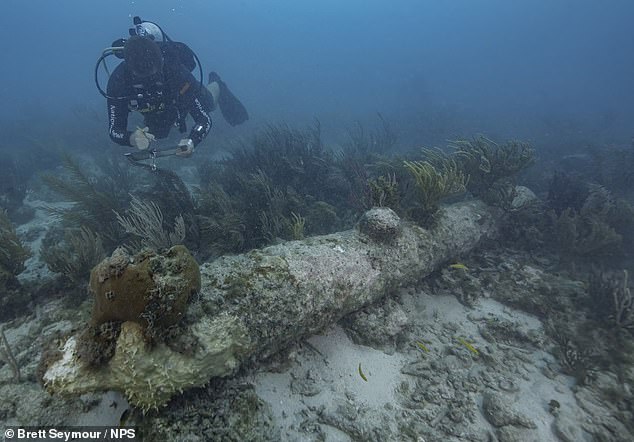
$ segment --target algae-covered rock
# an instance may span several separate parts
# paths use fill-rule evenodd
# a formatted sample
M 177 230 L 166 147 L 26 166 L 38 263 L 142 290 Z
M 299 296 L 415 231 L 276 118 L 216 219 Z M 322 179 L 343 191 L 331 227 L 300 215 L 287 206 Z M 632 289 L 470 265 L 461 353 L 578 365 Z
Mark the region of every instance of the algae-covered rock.
M 511 203 L 511 208 L 514 210 L 519 210 L 525 207 L 529 206 L 538 200 L 538 199 L 534 192 L 528 188 L 524 186 L 515 186 L 515 195 Z
M 384 303 L 369 306 L 345 317 L 341 322 L 346 332 L 353 342 L 372 347 L 381 349 L 388 354 L 393 354 L 407 327 L 408 318 L 406 313 L 398 303 L 389 297 Z
M 130 255 L 125 249 L 119 248 L 110 257 L 105 259 L 92 269 L 89 288 L 94 296 L 93 312 L 90 323 L 78 337 L 77 356 L 86 366 L 100 367 L 114 355 L 116 343 L 122 322 L 129 321 L 141 325 L 145 337 L 149 342 L 165 341 L 166 337 L 174 334 L 172 327 L 179 323 L 186 311 L 190 296 L 200 290 L 200 271 L 198 265 L 185 246 L 175 246 L 161 254 L 154 251 L 144 251 L 134 256 Z
M 201 283 L 199 266 L 187 249 L 182 244 L 171 248 L 164 254 L 148 251 L 131 256 L 122 248 L 115 250 L 110 258 L 106 258 L 92 270 L 89 286 L 95 298 L 92 321 L 95 326 L 110 321 L 134 321 L 145 327 L 162 328 L 176 324 L 184 314 L 190 296 L 199 291 Z
M 392 209 L 383 207 L 377 207 L 366 212 L 359 223 L 359 230 L 376 241 L 385 242 L 392 240 L 399 234 L 401 221 L 397 214 Z
M 512 399 L 502 394 L 491 391 L 487 391 L 483 396 L 482 407 L 486 418 L 494 427 L 502 427 L 510 425 L 532 429 L 536 428 L 535 423 L 529 418 L 513 407 Z

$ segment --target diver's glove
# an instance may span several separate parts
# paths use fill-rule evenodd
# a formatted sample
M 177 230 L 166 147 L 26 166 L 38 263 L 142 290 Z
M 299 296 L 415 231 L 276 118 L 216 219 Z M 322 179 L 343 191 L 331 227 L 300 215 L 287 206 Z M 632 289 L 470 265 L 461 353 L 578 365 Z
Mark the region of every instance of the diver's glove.
M 155 136 L 149 132 L 149 127 L 143 128 L 137 128 L 130 136 L 130 145 L 140 150 L 145 150 L 149 148 L 150 142 L 155 141 Z
M 183 138 L 178 144 L 179 149 L 180 147 L 180 151 L 177 151 L 176 155 L 180 157 L 186 158 L 191 156 L 193 154 L 194 150 L 194 144 L 192 139 L 188 138 Z

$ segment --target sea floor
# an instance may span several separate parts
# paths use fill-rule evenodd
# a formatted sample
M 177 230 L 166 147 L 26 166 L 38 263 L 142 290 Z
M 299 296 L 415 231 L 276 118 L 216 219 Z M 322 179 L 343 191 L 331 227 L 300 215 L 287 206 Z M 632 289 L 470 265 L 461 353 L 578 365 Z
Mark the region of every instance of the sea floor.
M 518 440 L 555 441 L 558 433 L 575 430 L 558 429 L 549 402 L 555 399 L 560 405 L 558 412 L 572 418 L 584 415 L 575 402 L 572 377 L 556 373 L 557 365 L 554 356 L 538 348 L 517 342 L 497 343 L 488 341 L 478 331 L 483 325 L 493 322 L 511 323 L 518 330 L 537 339 L 542 333 L 540 321 L 534 317 L 505 307 L 493 299 L 484 299 L 474 308 L 466 307 L 449 295 L 436 296 L 420 291 L 404 289 L 398 296 L 398 306 L 407 317 L 411 342 L 391 354 L 362 344 L 355 344 L 338 325 L 307 340 L 295 356 L 291 367 L 281 372 L 263 371 L 254 376 L 255 392 L 270 406 L 284 440 L 306 440 L 306 422 L 316 422 L 313 440 L 339 441 L 352 440 L 398 440 L 398 435 L 415 440 L 479 440 L 491 439 L 499 428 L 509 427 L 504 432 L 514 433 Z M 570 440 L 581 440 L 577 431 Z

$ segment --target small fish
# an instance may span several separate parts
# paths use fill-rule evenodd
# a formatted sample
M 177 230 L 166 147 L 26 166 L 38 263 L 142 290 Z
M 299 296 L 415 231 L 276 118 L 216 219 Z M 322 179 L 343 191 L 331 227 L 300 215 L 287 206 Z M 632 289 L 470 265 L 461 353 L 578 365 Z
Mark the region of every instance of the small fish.
M 366 376 L 363 372 L 361 367 L 361 363 L 359 363 L 358 370 L 358 372 L 361 378 L 366 382 L 368 381 L 367 377 Z
M 428 353 L 430 352 L 429 348 L 422 342 L 418 340 L 415 341 L 415 342 L 418 347 L 425 352 Z
M 461 263 L 457 262 L 458 263 L 451 264 L 450 263 L 449 268 L 456 270 L 458 270 L 458 269 L 467 271 L 468 270 L 467 266 Z
M 456 338 L 460 343 L 466 347 L 469 351 L 475 355 L 479 355 L 479 351 L 470 343 L 464 339 L 459 337 L 457 338 Z

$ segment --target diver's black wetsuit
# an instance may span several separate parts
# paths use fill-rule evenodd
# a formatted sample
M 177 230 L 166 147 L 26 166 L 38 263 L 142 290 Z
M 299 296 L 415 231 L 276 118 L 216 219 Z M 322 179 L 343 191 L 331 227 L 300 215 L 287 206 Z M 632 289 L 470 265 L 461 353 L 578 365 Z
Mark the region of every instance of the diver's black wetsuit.
M 110 77 L 107 87 L 107 95 L 111 97 L 123 97 L 118 99 L 107 99 L 110 138 L 116 143 L 125 146 L 130 146 L 130 132 L 127 127 L 129 111 L 140 111 L 144 116 L 145 124 L 156 138 L 165 138 L 173 126 L 178 126 L 181 132 L 186 132 L 185 119 L 188 113 L 193 117 L 195 124 L 189 135 L 196 147 L 211 130 L 212 122 L 209 114 L 213 108 L 213 99 L 210 94 L 178 59 L 178 55 L 174 53 L 174 46 L 170 43 L 157 43 L 161 48 L 164 58 L 163 73 L 147 78 L 137 79 L 127 69 L 125 61 L 119 64 Z

